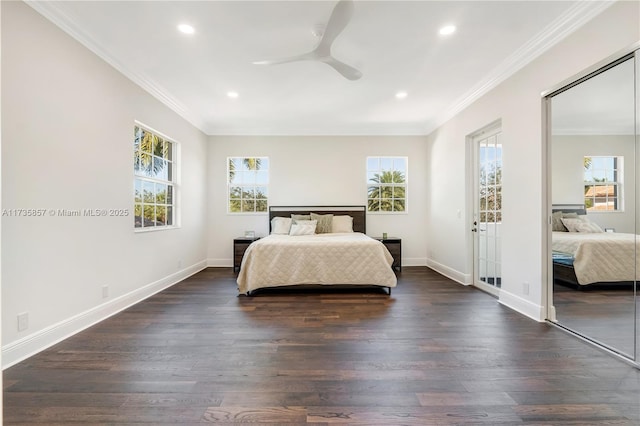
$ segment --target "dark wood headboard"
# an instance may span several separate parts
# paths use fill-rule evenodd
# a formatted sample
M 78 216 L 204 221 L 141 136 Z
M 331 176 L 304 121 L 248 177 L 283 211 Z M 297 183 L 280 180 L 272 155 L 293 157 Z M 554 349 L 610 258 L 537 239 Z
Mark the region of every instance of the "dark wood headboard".
M 553 204 L 552 207 L 552 213 L 555 212 L 560 211 L 568 213 L 576 213 L 579 215 L 585 215 L 587 214 L 584 204 Z
M 356 232 L 366 233 L 366 206 L 269 206 L 269 232 L 271 232 L 271 220 L 275 217 L 291 217 L 291 214 L 308 214 L 312 213 L 321 214 L 348 215 L 353 218 L 353 231 Z

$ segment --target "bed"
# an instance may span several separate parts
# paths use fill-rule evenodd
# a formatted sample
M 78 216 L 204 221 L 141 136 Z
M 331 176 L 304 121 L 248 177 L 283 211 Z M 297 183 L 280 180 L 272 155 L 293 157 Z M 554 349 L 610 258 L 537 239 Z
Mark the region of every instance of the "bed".
M 638 242 L 638 237 L 634 234 L 606 232 L 588 220 L 585 209 L 581 206 L 557 207 L 552 208 L 552 254 L 554 279 L 577 286 L 583 286 L 595 284 L 629 284 L 636 280 L 638 275 L 636 265 L 636 251 L 639 247 Z
M 390 295 L 391 289 L 397 285 L 397 278 L 392 268 L 393 258 L 387 249 L 381 242 L 366 235 L 366 206 L 324 206 L 308 207 L 270 206 L 269 211 L 269 235 L 254 242 L 248 247 L 244 255 L 237 281 L 239 294 L 252 295 L 256 290 L 289 286 L 350 286 L 385 288 Z M 313 225 L 313 232 L 309 231 Z

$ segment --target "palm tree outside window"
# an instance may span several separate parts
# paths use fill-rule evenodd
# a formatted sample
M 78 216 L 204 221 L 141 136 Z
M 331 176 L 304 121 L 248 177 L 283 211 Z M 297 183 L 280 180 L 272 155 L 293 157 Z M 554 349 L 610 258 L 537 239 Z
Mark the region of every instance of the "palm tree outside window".
M 268 181 L 269 161 L 268 157 L 227 157 L 228 213 L 263 213 L 268 211 Z
M 368 212 L 388 212 L 403 213 L 407 211 L 407 175 L 408 161 L 407 157 L 367 157 L 367 198 L 368 196 L 367 209 Z
M 136 230 L 167 228 L 175 225 L 175 206 L 176 190 L 175 177 L 176 173 L 175 166 L 175 151 L 178 145 L 173 141 L 157 132 L 136 124 L 134 128 L 134 226 Z

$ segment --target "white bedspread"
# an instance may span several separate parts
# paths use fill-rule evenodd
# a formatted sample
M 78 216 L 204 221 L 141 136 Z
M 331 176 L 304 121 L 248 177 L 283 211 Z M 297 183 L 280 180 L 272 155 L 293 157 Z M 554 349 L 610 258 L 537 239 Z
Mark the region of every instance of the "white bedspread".
M 302 284 L 323 284 L 374 285 L 388 287 L 395 287 L 397 282 L 396 276 L 391 267 L 393 259 L 386 247 L 380 242 L 360 233 L 332 233 L 304 236 L 270 235 L 251 244 L 245 252 L 237 282 L 240 293 L 246 293 L 260 288 Z
M 633 234 L 617 233 L 587 233 L 565 232 L 553 232 L 552 241 L 552 250 L 573 255 L 574 259 L 574 269 L 578 282 L 582 285 L 600 282 L 633 281 L 639 275 L 636 271 L 636 247 L 640 248 L 637 236 Z

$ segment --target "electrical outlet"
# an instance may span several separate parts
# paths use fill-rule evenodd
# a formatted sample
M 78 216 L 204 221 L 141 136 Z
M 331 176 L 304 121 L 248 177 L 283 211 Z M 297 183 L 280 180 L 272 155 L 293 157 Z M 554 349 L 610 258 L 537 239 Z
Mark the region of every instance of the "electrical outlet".
M 529 295 L 529 283 L 527 282 L 523 282 L 523 295 Z
M 28 327 L 28 314 L 29 313 L 25 312 L 17 315 L 17 322 L 18 332 L 23 331 L 27 329 Z
M 102 285 L 102 298 L 108 298 L 109 294 L 109 289 L 108 285 L 104 285 L 103 287 Z

